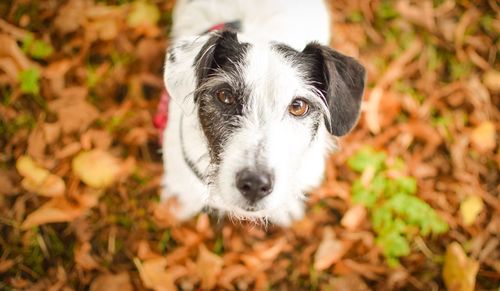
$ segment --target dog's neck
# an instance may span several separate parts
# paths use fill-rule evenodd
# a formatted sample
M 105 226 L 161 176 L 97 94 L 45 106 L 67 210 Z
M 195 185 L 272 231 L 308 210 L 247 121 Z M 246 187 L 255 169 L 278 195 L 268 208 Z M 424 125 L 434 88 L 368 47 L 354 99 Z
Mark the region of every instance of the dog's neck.
M 196 166 L 197 162 L 192 160 L 187 152 L 185 144 L 183 123 L 184 117 L 182 116 L 180 117 L 179 130 L 179 135 L 183 159 L 186 164 L 193 173 L 201 182 L 205 183 L 205 175 L 203 175 L 201 171 Z M 196 160 L 199 161 L 203 156 Z

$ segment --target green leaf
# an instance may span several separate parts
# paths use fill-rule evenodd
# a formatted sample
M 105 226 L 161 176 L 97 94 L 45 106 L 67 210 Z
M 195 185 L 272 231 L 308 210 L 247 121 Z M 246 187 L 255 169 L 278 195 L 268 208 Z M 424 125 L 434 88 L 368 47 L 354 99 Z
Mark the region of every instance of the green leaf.
M 27 34 L 22 41 L 22 50 L 33 58 L 38 59 L 45 59 L 50 56 L 53 52 L 53 49 L 50 43 L 45 42 L 42 40 L 36 40 L 32 34 Z
M 53 48 L 50 44 L 40 40 L 35 40 L 32 45 L 30 49 L 30 54 L 33 58 L 38 59 L 45 59 L 50 56 L 53 52 Z
M 20 86 L 21 92 L 28 94 L 38 94 L 40 89 L 39 86 L 40 73 L 39 72 L 36 68 L 29 68 L 25 70 L 20 72 L 19 76 Z
M 392 3 L 388 1 L 384 1 L 378 6 L 377 11 L 377 16 L 385 20 L 393 19 L 399 15 L 397 11 L 396 11 L 394 7 L 395 5 Z
M 377 172 L 381 170 L 384 166 L 386 158 L 386 154 L 382 152 L 376 152 L 373 148 L 369 147 L 365 147 L 360 149 L 357 153 L 348 159 L 348 166 L 355 171 L 362 173 L 367 166 L 373 166 Z
M 367 207 L 369 208 L 373 207 L 378 199 L 378 197 L 377 193 L 369 190 L 363 186 L 361 181 L 360 180 L 356 180 L 353 185 L 352 190 L 352 198 L 354 203 L 362 204 Z

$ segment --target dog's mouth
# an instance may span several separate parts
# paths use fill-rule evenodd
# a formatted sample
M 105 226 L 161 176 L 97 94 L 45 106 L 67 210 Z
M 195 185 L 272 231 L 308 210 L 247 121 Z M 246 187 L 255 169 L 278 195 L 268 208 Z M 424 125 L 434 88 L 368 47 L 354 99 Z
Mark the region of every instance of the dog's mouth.
M 272 213 L 274 209 L 263 208 L 256 205 L 250 205 L 240 206 L 232 204 L 226 203 L 223 199 L 219 197 L 215 198 L 216 197 L 211 197 L 210 201 L 208 202 L 209 206 L 223 211 L 237 218 L 242 220 L 249 219 L 260 219 L 269 217 Z

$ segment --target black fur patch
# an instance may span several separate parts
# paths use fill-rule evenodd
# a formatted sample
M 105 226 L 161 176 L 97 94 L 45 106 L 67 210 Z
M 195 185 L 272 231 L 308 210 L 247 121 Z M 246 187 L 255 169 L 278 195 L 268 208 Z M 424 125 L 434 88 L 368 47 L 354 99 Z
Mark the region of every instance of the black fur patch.
M 198 114 L 201 126 L 209 144 L 209 150 L 212 161 L 216 164 L 220 163 L 220 154 L 225 142 L 230 135 L 238 126 L 239 116 L 242 116 L 243 105 L 248 94 L 243 81 L 243 77 L 238 69 L 243 64 L 249 44 L 239 42 L 235 33 L 228 31 L 222 31 L 211 36 L 197 55 L 194 64 L 196 72 L 197 84 L 197 89 L 194 94 L 195 102 L 198 103 Z M 237 98 L 235 104 L 228 105 L 221 102 L 215 97 L 215 93 L 222 88 L 230 91 Z M 220 82 L 215 82 L 207 87 L 206 83 L 220 78 L 221 72 L 231 76 L 231 79 Z
M 365 86 L 365 81 L 366 75 L 364 67 L 352 58 L 342 54 L 328 47 L 313 42 L 307 45 L 303 51 L 299 52 L 288 46 L 283 44 L 275 44 L 274 49 L 290 60 L 307 73 L 309 81 L 326 96 L 324 101 L 328 107 L 330 114 L 330 123 L 325 117 L 325 122 L 330 133 L 336 136 L 341 136 L 347 134 L 355 124 L 359 116 L 361 102 Z

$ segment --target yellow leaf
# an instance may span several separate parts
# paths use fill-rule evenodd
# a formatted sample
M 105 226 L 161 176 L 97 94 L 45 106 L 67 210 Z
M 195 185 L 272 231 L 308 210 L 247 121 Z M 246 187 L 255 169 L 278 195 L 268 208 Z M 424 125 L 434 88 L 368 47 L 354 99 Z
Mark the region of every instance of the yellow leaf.
M 482 199 L 478 196 L 469 196 L 461 202 L 460 209 L 460 213 L 462 217 L 463 221 L 466 226 L 473 224 L 477 217 L 481 212 L 483 210 L 484 204 Z
M 35 163 L 31 157 L 25 156 L 21 156 L 16 163 L 16 167 L 18 171 L 24 178 L 21 183 L 24 189 L 42 196 L 51 197 L 55 197 L 64 195 L 65 190 L 65 184 L 62 178 L 52 174 L 47 170 L 42 168 Z
M 118 177 L 120 173 L 120 167 L 121 165 L 118 159 L 117 159 L 107 152 L 99 149 L 95 149 L 87 152 L 82 152 L 75 157 L 72 162 L 72 167 L 75 174 L 86 184 L 95 188 L 104 188 L 110 186 Z
M 496 145 L 496 138 L 495 125 L 489 121 L 483 122 L 472 131 L 471 137 L 471 141 L 473 145 L 477 150 L 481 152 L 485 152 L 494 149 Z
M 196 264 L 197 266 L 198 273 L 201 278 L 201 289 L 206 290 L 213 289 L 217 283 L 217 279 L 222 269 L 223 263 L 223 259 L 207 250 L 205 246 L 202 244 L 199 249 L 199 252 Z
M 496 92 L 500 92 L 500 72 L 495 70 L 490 70 L 483 75 L 483 82 L 486 87 L 492 91 Z
M 476 261 L 467 257 L 459 243 L 454 242 L 447 246 L 443 270 L 443 279 L 448 290 L 453 291 L 473 291 L 475 287 L 476 274 L 477 274 L 479 267 L 479 263 Z
M 159 291 L 164 291 L 177 290 L 173 281 L 172 277 L 165 269 L 167 262 L 166 258 L 162 257 L 150 259 L 142 262 L 139 259 L 135 258 L 134 261 L 139 272 L 140 277 L 145 287 L 148 288 Z
M 127 18 L 127 24 L 131 27 L 136 27 L 144 25 L 155 25 L 157 21 L 158 21 L 160 17 L 160 13 L 156 5 L 143 1 L 137 1 L 132 4 L 130 13 Z

